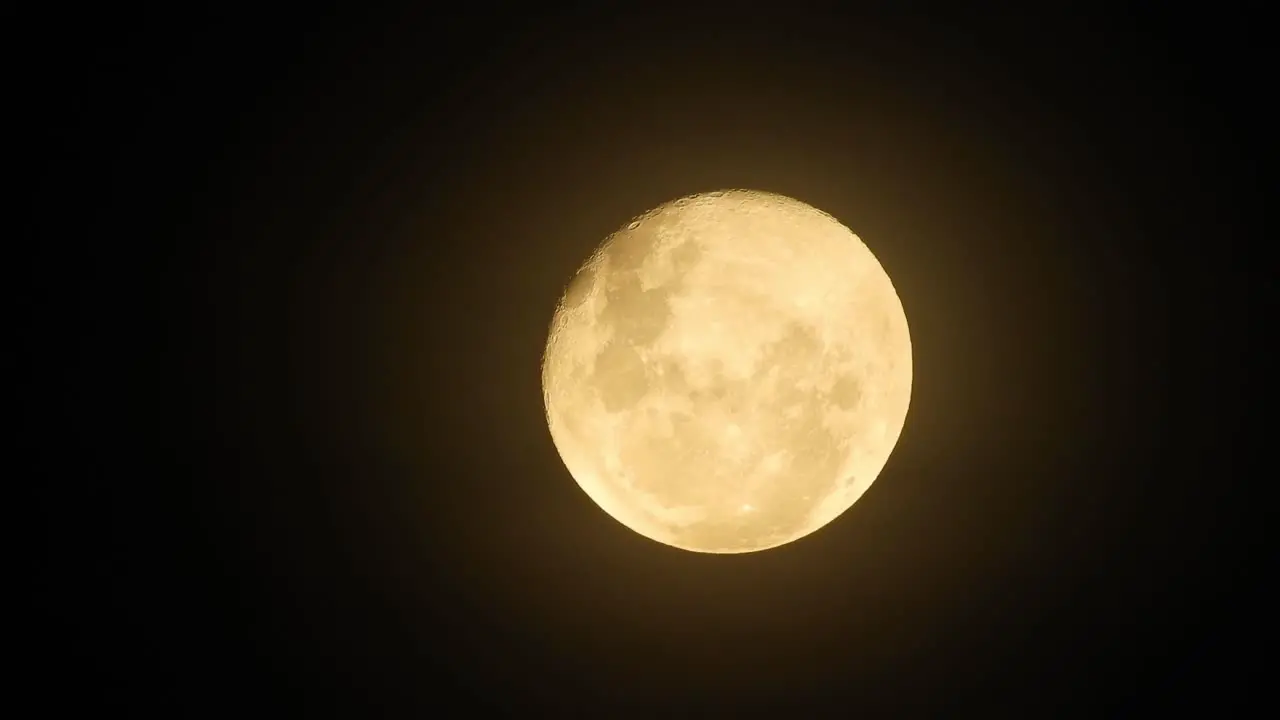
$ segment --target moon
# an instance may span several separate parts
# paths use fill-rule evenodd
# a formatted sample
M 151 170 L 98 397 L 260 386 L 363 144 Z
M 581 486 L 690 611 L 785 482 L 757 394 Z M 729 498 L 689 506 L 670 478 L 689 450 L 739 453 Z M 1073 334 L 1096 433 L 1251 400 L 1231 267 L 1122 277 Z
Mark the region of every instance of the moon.
M 828 214 L 791 198 L 754 190 L 726 190 L 675 199 L 640 216 L 605 239 L 568 284 L 554 312 L 542 362 L 542 388 L 550 435 L 571 477 L 601 509 L 628 528 L 659 543 L 698 553 L 746 553 L 777 547 L 815 532 L 850 508 L 883 470 L 904 426 L 911 392 L 912 356 L 907 319 L 895 289 L 878 260 L 855 234 Z

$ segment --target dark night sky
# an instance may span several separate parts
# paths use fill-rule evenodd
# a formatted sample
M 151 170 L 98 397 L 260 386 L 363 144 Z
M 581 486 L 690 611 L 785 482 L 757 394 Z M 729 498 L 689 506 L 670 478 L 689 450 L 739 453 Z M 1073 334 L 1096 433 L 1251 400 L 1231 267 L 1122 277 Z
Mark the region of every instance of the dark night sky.
M 497 6 L 418 8 L 325 15 L 126 15 L 62 20 L 33 69 L 41 125 L 54 131 L 39 189 L 37 306 L 61 317 L 44 330 L 59 378 L 31 422 L 60 438 L 39 472 L 57 489 L 40 598 L 67 637 L 49 658 L 65 689 L 56 698 L 165 718 L 252 713 L 359 718 L 545 711 L 576 717 L 950 717 L 979 708 L 1006 717 L 1101 716 L 1249 697 L 1247 589 L 1263 567 L 1260 526 L 1247 524 L 1236 500 L 1253 468 L 1233 448 L 1249 430 L 1244 366 L 1254 347 L 1245 255 L 1255 243 L 1261 155 L 1240 120 L 1259 88 L 1250 19 L 1088 16 L 1039 6 L 1016 15 L 817 13 L 795 3 L 732 10 L 506 14 Z M 597 509 L 566 473 L 546 430 L 539 384 L 541 348 L 558 293 L 591 248 L 630 217 L 681 194 L 733 187 L 779 191 L 832 213 L 867 241 L 895 282 L 911 324 L 916 376 L 907 427 L 883 475 L 851 510 L 817 534 L 761 555 L 707 556 L 671 550 L 624 529 Z

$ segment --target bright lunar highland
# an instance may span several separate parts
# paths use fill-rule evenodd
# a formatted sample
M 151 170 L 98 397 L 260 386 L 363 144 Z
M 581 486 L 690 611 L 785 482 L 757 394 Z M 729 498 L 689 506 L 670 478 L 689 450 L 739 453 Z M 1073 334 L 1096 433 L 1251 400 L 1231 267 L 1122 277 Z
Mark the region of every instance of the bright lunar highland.
M 709 553 L 745 553 L 779 546 L 815 532 L 852 506 L 882 471 L 901 433 L 908 410 L 912 377 L 911 343 L 904 309 L 885 270 L 859 238 L 834 218 L 797 200 L 759 191 L 734 190 L 690 196 L 658 206 L 608 237 L 571 280 L 555 311 L 543 359 L 542 381 L 546 413 L 552 438 L 570 474 L 593 501 L 620 523 L 655 541 L 686 550 Z

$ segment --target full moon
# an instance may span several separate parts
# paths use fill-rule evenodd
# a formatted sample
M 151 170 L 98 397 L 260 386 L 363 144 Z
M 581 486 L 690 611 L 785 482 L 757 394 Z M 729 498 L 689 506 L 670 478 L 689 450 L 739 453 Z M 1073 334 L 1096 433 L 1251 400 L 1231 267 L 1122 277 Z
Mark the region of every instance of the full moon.
M 542 387 L 551 437 L 572 478 L 601 509 L 634 532 L 669 546 L 702 553 L 745 553 L 777 547 L 815 532 L 851 507 L 881 473 L 902 431 L 911 397 L 912 357 L 907 318 L 890 279 L 874 255 L 853 232 L 827 214 L 792 198 L 747 189 L 698 194 L 669 202 L 638 217 L 608 237 L 577 271 L 555 309 L 543 358 Z

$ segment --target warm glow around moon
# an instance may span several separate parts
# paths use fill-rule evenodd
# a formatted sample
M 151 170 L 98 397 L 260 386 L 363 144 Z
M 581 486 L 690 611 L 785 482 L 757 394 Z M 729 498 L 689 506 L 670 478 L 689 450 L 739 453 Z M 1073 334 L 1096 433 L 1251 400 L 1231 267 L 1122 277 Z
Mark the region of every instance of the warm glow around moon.
M 903 427 L 910 399 L 912 360 L 907 318 L 889 278 L 869 249 L 848 229 L 828 215 L 797 200 L 761 192 L 738 190 L 697 195 L 663 204 L 616 232 L 586 261 L 568 287 L 554 315 L 543 361 L 544 400 L 552 438 L 572 477 L 604 511 L 637 533 L 673 547 L 705 553 L 742 553 L 776 547 L 814 532 L 844 512 L 864 493 L 884 467 Z

